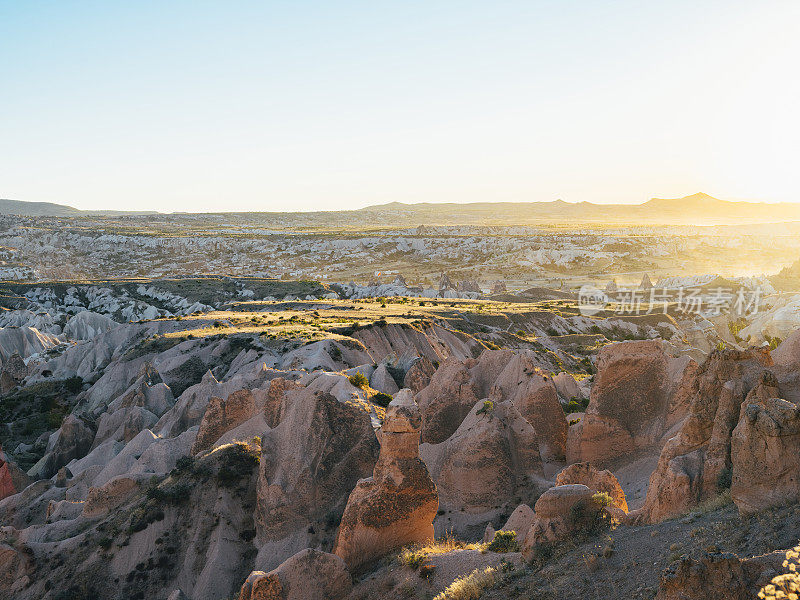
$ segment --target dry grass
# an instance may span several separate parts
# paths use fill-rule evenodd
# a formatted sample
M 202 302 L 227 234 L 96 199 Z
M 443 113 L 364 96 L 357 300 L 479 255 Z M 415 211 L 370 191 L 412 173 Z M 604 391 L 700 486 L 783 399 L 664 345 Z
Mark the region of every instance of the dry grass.
M 438 555 L 460 550 L 477 549 L 481 548 L 483 544 L 477 543 L 467 543 L 457 539 L 448 533 L 443 539 L 433 541 L 423 546 L 417 545 L 403 548 L 398 557 L 398 561 L 402 565 L 415 569 L 419 567 L 431 556 Z
M 731 493 L 729 489 L 722 493 L 701 503 L 694 508 L 691 512 L 703 515 L 710 513 L 725 507 L 732 503 Z
M 800 545 L 786 551 L 783 567 L 788 571 L 785 573 L 774 577 L 769 584 L 760 589 L 757 597 L 764 600 L 798 600 L 800 597 L 800 575 L 798 572 L 798 565 L 800 561 Z
M 443 591 L 433 598 L 435 600 L 476 600 L 480 598 L 484 591 L 499 582 L 502 576 L 500 572 L 497 568 L 489 566 L 483 569 L 476 569 L 466 576 L 460 577 L 455 580 Z

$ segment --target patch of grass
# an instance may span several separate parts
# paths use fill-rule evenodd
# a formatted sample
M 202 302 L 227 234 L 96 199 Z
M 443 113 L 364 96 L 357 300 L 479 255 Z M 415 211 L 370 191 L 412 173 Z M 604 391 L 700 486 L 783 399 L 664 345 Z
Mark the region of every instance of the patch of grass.
M 404 548 L 398 556 L 398 562 L 403 566 L 409 567 L 413 570 L 418 569 L 428 559 L 428 555 L 418 548 L 412 548 Z
M 695 508 L 692 512 L 700 515 L 704 515 L 715 511 L 725 507 L 732 503 L 732 499 L 730 489 L 727 489 L 722 493 L 699 504 Z
M 478 543 L 469 543 L 459 540 L 450 534 L 443 538 L 421 546 L 419 545 L 404 548 L 398 556 L 398 562 L 403 565 L 415 569 L 425 562 L 426 559 L 431 556 L 453 552 L 458 550 L 475 549 L 479 549 L 482 545 Z

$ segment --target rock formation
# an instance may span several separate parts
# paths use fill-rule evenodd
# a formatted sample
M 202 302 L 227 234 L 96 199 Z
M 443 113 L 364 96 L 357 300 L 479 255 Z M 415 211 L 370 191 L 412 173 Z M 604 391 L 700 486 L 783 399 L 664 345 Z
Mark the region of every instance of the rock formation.
M 419 447 L 421 416 L 409 390 L 401 390 L 388 406 L 381 431 L 381 450 L 371 478 L 359 481 L 349 498 L 342 519 L 334 551 L 353 570 L 404 545 L 432 540 L 434 536 L 433 520 L 439 507 L 436 489 L 425 465 L 419 457 Z
M 269 428 L 276 428 L 281 421 L 287 410 L 287 392 L 291 390 L 295 390 L 299 389 L 298 384 L 291 380 L 278 377 L 272 380 L 269 387 L 264 407 L 264 412 L 265 420 Z
M 419 393 L 424 388 L 429 385 L 432 377 L 436 371 L 436 368 L 428 358 L 420 357 L 414 361 L 405 374 L 403 383 L 403 387 L 411 389 L 414 394 Z
M 655 600 L 751 600 L 758 597 L 759 589 L 769 583 L 770 576 L 779 569 L 784 556 L 782 552 L 744 560 L 731 553 L 708 552 L 699 558 L 685 557 L 673 565 L 661 575 L 660 588 Z
M 688 406 L 688 387 L 696 364 L 686 357 L 674 358 L 668 355 L 663 341 L 640 341 L 611 344 L 601 349 L 597 361 L 598 373 L 590 394 L 590 402 L 584 418 L 570 433 L 571 438 L 568 444 L 568 462 L 585 461 L 599 463 L 651 446 L 660 440 L 664 434 L 682 418 Z
M 193 455 L 209 448 L 226 432 L 235 428 L 255 416 L 258 409 L 253 393 L 249 390 L 240 390 L 229 395 L 225 400 L 215 397 L 211 398 L 200 425 L 196 439 L 191 451 Z
M 531 502 L 544 488 L 542 465 L 536 433 L 511 402 L 487 405 L 482 401 L 478 401 L 453 435 L 440 444 L 422 444 L 420 453 L 429 470 L 438 490 L 441 515 L 437 517 L 435 525 L 438 535 L 451 530 L 459 536 L 482 535 L 486 524 L 511 510 L 521 502 Z
M 764 370 L 772 364 L 769 353 L 756 350 L 742 351 L 726 350 L 714 352 L 698 371 L 691 384 L 691 405 L 689 414 L 677 434 L 666 443 L 662 451 L 656 468 L 650 478 L 647 497 L 644 506 L 636 515 L 648 521 L 655 521 L 684 512 L 695 504 L 716 494 L 724 487 L 724 474 L 732 469 L 731 454 L 731 435 L 739 420 L 740 407 L 745 398 L 769 398 L 778 394 L 777 382 L 772 374 Z
M 338 401 L 330 395 L 298 389 L 286 392 L 286 411 L 280 423 L 262 436 L 262 447 L 257 494 L 256 527 L 259 552 L 256 567 L 262 570 L 270 570 L 301 549 L 321 543 L 331 544 L 334 532 L 326 523 L 335 523 L 343 511 L 348 497 L 358 480 L 371 474 L 378 456 L 379 447 L 368 414 L 358 407 Z
M 520 541 L 524 539 L 535 518 L 535 512 L 526 504 L 520 504 L 512 513 L 499 531 L 514 531 L 517 535 L 517 539 Z M 491 542 L 495 535 L 496 530 L 491 525 L 487 525 L 483 540 L 485 544 Z
M 742 406 L 742 415 L 731 437 L 732 498 L 741 512 L 748 513 L 783 504 L 800 500 L 800 415 L 800 409 L 793 403 L 774 397 L 759 398 L 749 395 Z
M 604 492 L 609 494 L 613 501 L 613 506 L 627 513 L 628 507 L 625 494 L 615 476 L 608 470 L 600 470 L 588 463 L 576 463 L 567 467 L 558 474 L 555 482 L 556 486 L 571 484 L 583 484 L 594 492 Z
M 581 512 L 585 518 L 600 509 L 592 502 L 593 491 L 583 484 L 568 484 L 551 488 L 542 494 L 535 504 L 534 510 L 535 516 L 530 528 L 525 537 L 523 547 L 523 556 L 530 561 L 537 546 L 561 541 L 565 539 L 577 528 L 581 526 Z
M 397 384 L 387 368 L 386 364 L 380 364 L 375 370 L 370 378 L 370 387 L 378 391 L 389 395 L 393 395 L 399 391 Z
M 28 473 L 31 477 L 38 478 L 50 477 L 71 460 L 85 455 L 91 447 L 96 432 L 80 418 L 71 413 L 64 420 L 60 428 L 49 439 L 47 452 L 37 464 L 32 467 Z
M 0 447 L 0 500 L 7 497 L 22 491 L 31 481 L 29 477 L 12 461 L 10 461 Z
M 492 288 L 492 294 L 503 294 L 507 292 L 507 288 L 504 281 L 495 281 Z
M 417 396 L 417 401 L 422 412 L 422 442 L 432 443 L 436 444 L 442 442 L 452 435 L 478 400 L 480 392 L 471 380 L 470 368 L 477 364 L 472 358 L 464 362 L 455 359 L 448 359 L 438 368 L 429 383 Z
M 331 554 L 312 549 L 306 549 L 299 552 L 268 573 L 257 571 L 252 572 L 243 585 L 239 595 L 239 600 L 338 600 L 345 597 L 352 588 L 351 576 L 341 558 Z
M 495 402 L 511 401 L 522 416 L 532 425 L 536 433 L 542 459 L 547 461 L 565 459 L 568 425 L 558 397 L 558 393 L 552 378 L 537 367 L 531 354 L 515 354 L 506 364 L 495 380 L 488 398 Z
M 567 436 L 567 425 L 553 380 L 539 368 L 534 353 L 517 353 L 506 350 L 486 350 L 478 358 L 461 361 L 451 359 L 442 364 L 431 379 L 430 384 L 419 392 L 417 399 L 423 416 L 422 443 L 438 444 L 445 441 L 456 431 L 477 401 L 486 398 L 496 404 L 508 401 L 514 404 L 517 410 L 532 426 L 536 432 L 543 460 L 564 458 Z

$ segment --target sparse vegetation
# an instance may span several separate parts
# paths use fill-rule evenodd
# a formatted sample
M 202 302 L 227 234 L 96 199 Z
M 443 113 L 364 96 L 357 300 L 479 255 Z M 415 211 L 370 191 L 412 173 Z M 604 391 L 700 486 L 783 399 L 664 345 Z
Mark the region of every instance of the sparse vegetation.
M 464 542 L 449 534 L 443 538 L 422 546 L 414 546 L 403 548 L 397 558 L 398 562 L 402 565 L 415 569 L 425 562 L 428 557 L 465 549 L 477 549 L 481 547 L 481 544 Z

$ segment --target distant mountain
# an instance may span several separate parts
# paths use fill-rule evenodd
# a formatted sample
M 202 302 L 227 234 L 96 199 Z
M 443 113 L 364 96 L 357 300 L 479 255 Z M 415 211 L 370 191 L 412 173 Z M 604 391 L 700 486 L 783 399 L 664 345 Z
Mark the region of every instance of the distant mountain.
M 783 222 L 800 220 L 800 203 L 773 204 L 750 202 L 735 202 L 718 199 L 704 193 L 697 193 L 686 197 L 672 199 L 654 198 L 641 204 L 595 204 L 587 202 L 569 203 L 559 200 L 547 202 L 453 203 L 436 204 L 432 203 L 406 204 L 395 202 L 383 205 L 366 207 L 360 211 L 371 213 L 372 220 L 410 219 L 426 224 L 517 224 L 595 222 L 627 224 L 718 225 Z
M 356 210 L 268 213 L 249 212 L 205 213 L 240 218 L 253 218 L 260 214 L 264 218 L 294 219 L 305 225 L 318 222 L 328 223 L 334 226 L 349 226 L 354 219 L 370 226 L 465 225 L 554 225 L 584 223 L 606 223 L 618 225 L 747 225 L 800 221 L 800 203 L 786 203 L 776 204 L 721 200 L 704 193 L 696 193 L 689 196 L 674 199 L 654 198 L 641 204 L 596 204 L 588 202 L 569 203 L 562 200 L 539 202 L 420 203 L 406 204 L 399 202 L 370 206 Z M 156 212 L 114 211 L 83 211 L 69 206 L 42 202 L 28 202 L 13 200 L 0 200 L 0 213 L 33 216 L 77 217 L 84 216 L 127 216 L 161 214 Z
M 0 214 L 10 214 L 26 216 L 76 216 L 80 215 L 82 211 L 69 206 L 45 202 L 30 202 L 6 199 L 0 199 Z
M 34 202 L 5 199 L 0 199 L 0 214 L 10 214 L 24 216 L 44 216 L 59 217 L 82 216 L 91 216 L 93 215 L 102 216 L 158 214 L 153 211 L 121 211 L 115 210 L 85 211 L 69 206 L 46 202 Z

